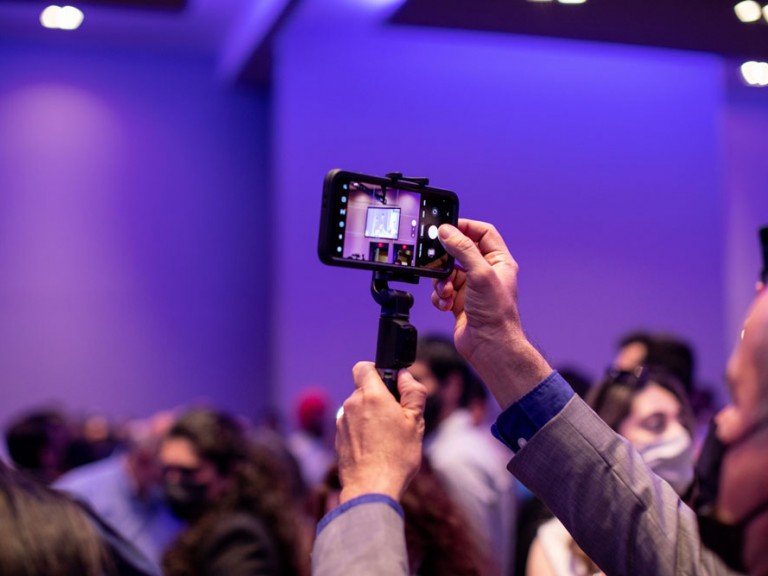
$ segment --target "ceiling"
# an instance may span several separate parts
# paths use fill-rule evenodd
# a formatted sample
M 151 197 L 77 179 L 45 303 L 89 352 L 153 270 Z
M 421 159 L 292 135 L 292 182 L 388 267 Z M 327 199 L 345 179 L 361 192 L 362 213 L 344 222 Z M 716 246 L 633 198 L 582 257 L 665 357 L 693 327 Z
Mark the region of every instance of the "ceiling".
M 390 19 L 397 24 L 441 27 L 622 43 L 709 52 L 737 58 L 768 60 L 768 23 L 743 24 L 736 19 L 732 6 L 736 0 L 587 0 L 585 4 L 572 5 L 524 0 L 139 0 L 68 0 L 84 9 L 86 23 L 76 32 L 44 30 L 39 23 L 39 13 L 49 3 L 42 0 L 0 0 L 0 41 L 18 39 L 25 41 L 81 45 L 91 47 L 123 46 L 132 49 L 160 49 L 203 54 L 216 59 L 223 77 L 253 85 L 269 82 L 271 57 L 271 39 L 296 6 L 314 6 L 316 12 L 338 20 L 347 17 L 339 11 L 341 6 L 402 3 Z
M 527 0 L 406 0 L 392 18 L 395 23 L 430 26 L 611 42 L 707 52 L 735 58 L 768 60 L 768 24 L 764 21 L 745 25 L 736 18 L 733 7 L 737 0 L 589 0 L 579 5 L 568 5 L 555 2 L 534 2 Z

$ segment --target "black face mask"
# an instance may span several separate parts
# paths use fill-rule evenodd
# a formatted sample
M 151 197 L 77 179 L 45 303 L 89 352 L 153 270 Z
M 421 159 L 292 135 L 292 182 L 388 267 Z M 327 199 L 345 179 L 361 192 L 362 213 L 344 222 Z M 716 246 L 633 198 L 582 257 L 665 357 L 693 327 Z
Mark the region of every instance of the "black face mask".
M 744 533 L 747 526 L 757 518 L 768 511 L 768 500 L 761 504 L 735 524 L 727 524 L 715 516 L 716 495 L 719 490 L 719 478 L 723 459 L 728 449 L 743 442 L 766 426 L 766 422 L 760 422 L 730 446 L 723 445 L 716 437 L 714 427 L 711 427 L 703 447 L 697 472 L 700 476 L 698 480 L 702 486 L 704 494 L 695 505 L 701 543 L 720 558 L 727 566 L 736 571 L 746 573 L 746 568 L 743 560 L 744 540 Z M 707 461 L 702 470 L 702 460 Z
M 760 516 L 768 511 L 768 501 L 765 501 L 736 524 L 727 524 L 718 519 L 713 512 L 705 513 L 697 513 L 699 532 L 702 544 L 718 556 L 727 566 L 736 571 L 746 573 L 746 567 L 743 560 L 744 540 L 744 533 L 748 525 Z
M 174 516 L 187 522 L 193 522 L 202 516 L 206 509 L 208 488 L 208 484 L 196 483 L 182 480 L 178 483 L 165 482 L 163 488 L 166 502 Z

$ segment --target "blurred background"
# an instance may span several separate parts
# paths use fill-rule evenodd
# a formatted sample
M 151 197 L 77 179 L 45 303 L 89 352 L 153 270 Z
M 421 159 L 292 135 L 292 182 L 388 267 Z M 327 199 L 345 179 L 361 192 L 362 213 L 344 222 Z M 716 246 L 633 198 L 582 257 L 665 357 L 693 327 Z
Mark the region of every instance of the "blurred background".
M 587 0 L 581 4 L 514 0 L 108 0 L 77 3 L 83 22 L 71 31 L 70 11 L 42 13 L 46 5 L 35 0 L 2 0 L 0 12 L 0 423 L 33 406 L 57 406 L 75 413 L 129 419 L 198 400 L 259 419 L 269 416 L 290 425 L 290 411 L 300 390 L 321 386 L 337 404 L 349 393 L 354 361 L 374 358 L 379 310 L 369 293 L 370 273 L 322 266 L 316 252 L 323 175 L 333 167 L 378 174 L 397 170 L 459 193 L 462 216 L 495 222 L 520 264 L 520 301 L 529 336 L 554 364 L 574 366 L 596 378 L 612 359 L 619 335 L 636 328 L 678 333 L 696 346 L 699 381 L 724 397 L 722 375 L 761 268 L 757 229 L 768 222 L 768 172 L 765 161 L 768 92 L 761 62 L 768 60 L 768 24 L 756 2 L 757 18 L 739 19 L 734 1 L 650 0 Z M 450 332 L 453 320 L 430 307 L 431 283 L 421 280 L 411 318 L 420 332 Z

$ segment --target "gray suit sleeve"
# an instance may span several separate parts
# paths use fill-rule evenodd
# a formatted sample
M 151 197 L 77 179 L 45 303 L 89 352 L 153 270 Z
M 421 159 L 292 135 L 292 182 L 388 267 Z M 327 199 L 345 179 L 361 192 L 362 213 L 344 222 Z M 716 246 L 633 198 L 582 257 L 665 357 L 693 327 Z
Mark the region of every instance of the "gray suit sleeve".
M 645 574 L 664 575 L 723 575 L 734 574 L 700 543 L 695 513 L 684 505 L 671 487 L 651 472 L 631 445 L 612 431 L 579 397 L 573 397 L 559 414 L 538 431 L 510 462 L 509 470 L 541 499 L 563 523 L 583 550 L 607 574 L 612 576 Z
M 407 576 L 409 572 L 403 518 L 389 506 L 383 503 L 367 503 L 350 508 L 334 519 L 322 529 L 315 542 L 312 555 L 312 576 L 337 576 L 343 574 L 364 574 L 372 576 Z

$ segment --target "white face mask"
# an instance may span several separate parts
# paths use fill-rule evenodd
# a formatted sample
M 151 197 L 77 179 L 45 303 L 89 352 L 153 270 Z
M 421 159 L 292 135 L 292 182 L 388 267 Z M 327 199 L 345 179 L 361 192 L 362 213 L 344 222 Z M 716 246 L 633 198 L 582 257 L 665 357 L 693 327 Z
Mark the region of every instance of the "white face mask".
M 659 476 L 670 484 L 678 494 L 683 494 L 690 486 L 694 476 L 694 448 L 691 437 L 685 430 L 681 429 L 677 434 L 651 443 L 637 446 L 637 449 L 648 466 Z

